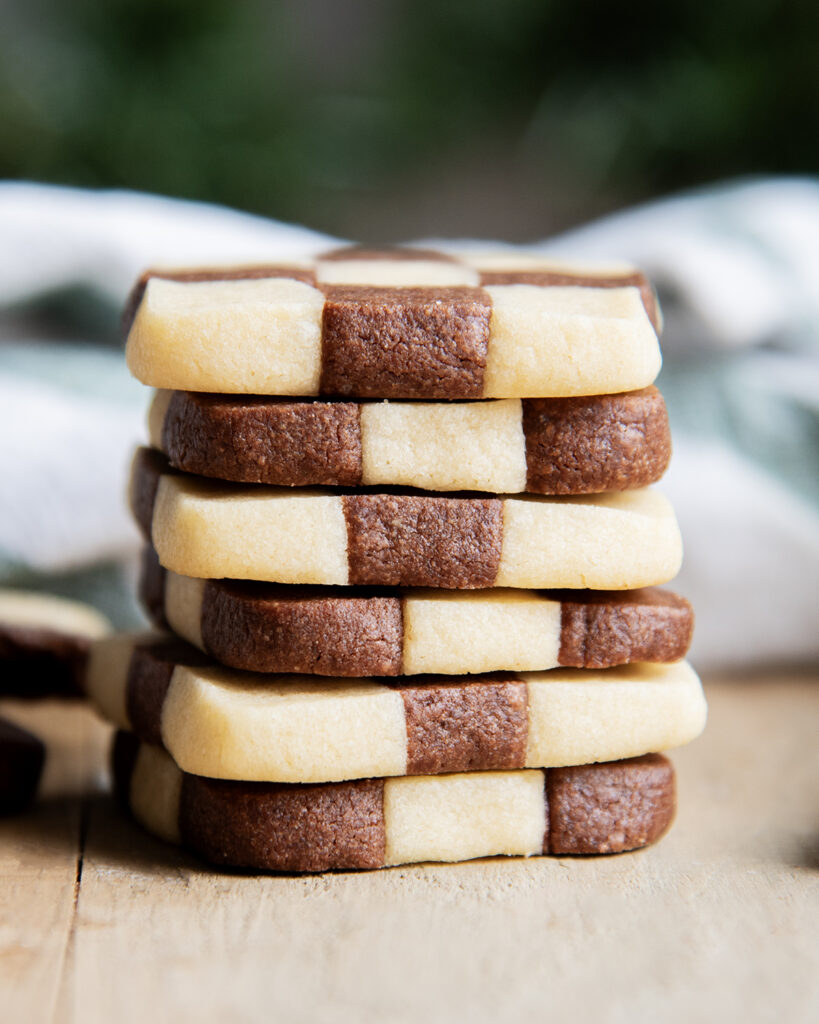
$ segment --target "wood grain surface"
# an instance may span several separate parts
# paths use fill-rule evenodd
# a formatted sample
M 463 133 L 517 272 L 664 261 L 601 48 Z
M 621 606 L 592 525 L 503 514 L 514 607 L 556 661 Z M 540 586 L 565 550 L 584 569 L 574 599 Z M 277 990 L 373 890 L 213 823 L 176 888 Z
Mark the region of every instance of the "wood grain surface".
M 81 706 L 0 704 L 0 713 L 39 731 L 50 745 L 42 800 L 25 816 L 0 821 L 0 1019 L 6 1024 L 168 1022 L 383 1022 L 642 1021 L 814 1021 L 819 1018 L 819 747 L 816 742 L 819 676 L 769 673 L 765 676 L 707 681 L 712 716 L 703 738 L 673 756 L 679 773 L 679 814 L 674 830 L 655 848 L 611 858 L 486 860 L 455 866 L 427 865 L 301 878 L 214 874 L 182 852 L 150 839 L 121 814 L 104 791 L 105 730 Z

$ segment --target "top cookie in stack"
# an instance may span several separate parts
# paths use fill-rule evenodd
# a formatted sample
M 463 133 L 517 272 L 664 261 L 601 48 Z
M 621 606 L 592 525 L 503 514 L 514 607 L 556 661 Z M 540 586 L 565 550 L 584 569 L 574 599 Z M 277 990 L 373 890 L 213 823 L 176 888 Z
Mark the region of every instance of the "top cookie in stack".
M 126 800 L 149 829 L 187 843 L 216 863 L 311 870 L 509 853 L 614 851 L 646 844 L 663 832 L 673 812 L 673 775 L 666 761 L 641 759 L 695 737 L 704 724 L 703 692 L 684 658 L 692 632 L 692 610 L 682 598 L 653 588 L 677 573 L 682 547 L 673 510 L 650 486 L 668 466 L 670 443 L 665 405 L 652 383 L 660 367 L 658 306 L 647 280 L 630 268 L 569 269 L 524 256 L 454 258 L 427 251 L 343 249 L 297 265 L 144 274 L 125 309 L 128 365 L 139 379 L 158 388 L 149 417 L 151 448 L 141 449 L 133 465 L 132 507 L 147 540 L 141 597 L 156 623 L 183 638 L 119 638 L 99 646 L 87 687 L 104 714 L 148 747 L 121 740 L 117 776 Z M 367 828 L 377 823 L 368 853 L 338 853 L 365 833 L 333 817 L 327 807 L 358 807 L 367 791 Z M 597 767 L 565 806 L 556 796 L 570 767 L 612 761 Z M 279 828 L 284 804 L 306 808 L 318 833 Z M 211 799 L 245 809 L 221 824 Z M 529 787 L 520 807 L 494 789 Z M 209 811 L 190 801 L 205 786 Z
M 156 387 L 196 391 L 267 395 L 320 395 L 433 400 L 581 396 L 629 391 L 651 385 L 660 368 L 658 307 L 645 277 L 629 268 L 570 269 L 523 256 L 454 258 L 414 249 L 375 254 L 362 249 L 341 249 L 308 263 L 221 270 L 145 273 L 134 290 L 124 313 L 128 365 L 138 380 Z

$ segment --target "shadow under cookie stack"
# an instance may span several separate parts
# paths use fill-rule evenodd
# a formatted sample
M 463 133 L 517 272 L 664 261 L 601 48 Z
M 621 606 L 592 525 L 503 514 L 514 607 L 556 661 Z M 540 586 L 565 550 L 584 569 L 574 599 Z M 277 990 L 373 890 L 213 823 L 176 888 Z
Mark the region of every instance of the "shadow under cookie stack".
M 298 265 L 144 274 L 126 307 L 127 360 L 137 379 L 159 389 L 149 412 L 150 448 L 139 449 L 133 465 L 132 508 L 147 541 L 140 596 L 161 632 L 102 639 L 92 651 L 85 687 L 101 713 L 119 728 L 113 754 L 115 788 L 136 819 L 151 832 L 217 865 L 255 870 L 320 871 L 506 855 L 615 853 L 651 844 L 669 827 L 675 807 L 674 770 L 661 752 L 694 739 L 705 724 L 705 702 L 698 678 L 684 660 L 694 621 L 687 601 L 657 587 L 679 569 L 682 540 L 669 502 L 649 487 L 664 472 L 671 452 L 666 409 L 653 383 L 660 366 L 656 297 L 642 275 L 626 268 L 568 269 L 525 254 L 449 256 L 418 250 L 372 252 L 350 247 Z

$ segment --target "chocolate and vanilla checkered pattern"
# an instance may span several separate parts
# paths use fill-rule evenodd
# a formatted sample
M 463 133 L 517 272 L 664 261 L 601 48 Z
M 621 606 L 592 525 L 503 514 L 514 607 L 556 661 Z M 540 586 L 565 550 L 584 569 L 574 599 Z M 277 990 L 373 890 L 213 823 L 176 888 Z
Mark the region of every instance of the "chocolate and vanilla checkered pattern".
M 182 772 L 161 748 L 140 744 L 132 734 L 119 732 L 113 750 L 113 772 L 116 790 L 122 802 L 148 830 L 168 841 L 184 845 L 217 866 L 307 872 L 341 869 L 367 869 L 427 861 L 458 861 L 501 854 L 518 856 L 615 853 L 644 846 L 656 841 L 670 825 L 675 810 L 675 782 L 672 764 L 659 753 L 613 763 L 564 768 L 362 780 L 318 785 L 276 785 L 208 779 Z
M 125 310 L 128 364 L 139 380 L 160 388 L 228 393 L 440 399 L 590 395 L 639 389 L 652 383 L 660 367 L 657 304 L 644 276 L 634 271 L 592 273 L 530 261 L 517 266 L 504 259 L 457 259 L 402 251 L 372 254 L 349 250 L 321 257 L 309 265 L 187 271 L 148 271 L 139 281 Z
M 494 589 L 453 593 L 439 590 L 376 590 L 365 588 L 300 587 L 186 577 L 162 569 L 152 548 L 145 549 L 139 592 L 144 606 L 159 627 L 170 629 L 223 665 L 247 671 L 357 677 L 414 675 L 420 673 L 462 674 L 495 671 L 540 671 L 558 667 L 605 668 L 636 662 L 674 662 L 684 657 L 691 642 L 694 614 L 687 600 L 658 587 L 629 591 L 550 591 Z
M 475 490 L 498 493 L 583 494 L 642 487 L 657 481 L 668 466 L 671 450 L 667 411 L 658 389 L 651 387 L 623 394 L 559 399 L 509 399 L 469 403 L 313 401 L 164 391 L 156 393 L 149 416 L 151 446 L 165 453 L 176 470 L 225 480 L 279 486 L 352 486 L 395 485 L 442 491 Z
M 87 686 L 90 698 L 112 724 L 130 730 L 144 741 L 165 747 L 182 770 L 209 777 L 253 781 L 306 783 L 360 778 L 559 766 L 619 759 L 674 747 L 695 738 L 705 723 L 705 703 L 699 679 L 684 661 L 668 666 L 634 665 L 605 671 L 579 670 L 452 677 L 426 676 L 395 680 L 349 680 L 287 676 L 260 676 L 226 669 L 168 635 L 126 635 L 98 644 L 89 669 Z

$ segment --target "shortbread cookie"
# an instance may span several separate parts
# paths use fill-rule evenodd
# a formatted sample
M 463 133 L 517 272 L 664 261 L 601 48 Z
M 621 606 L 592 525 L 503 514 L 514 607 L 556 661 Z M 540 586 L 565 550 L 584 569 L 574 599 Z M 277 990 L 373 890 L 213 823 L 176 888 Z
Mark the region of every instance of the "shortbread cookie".
M 164 567 L 187 577 L 246 579 L 297 584 L 441 587 L 459 589 L 488 587 L 630 589 L 666 582 L 678 572 L 682 555 L 681 537 L 672 508 L 665 498 L 650 488 L 577 498 L 498 498 L 421 495 L 398 491 L 386 493 L 328 493 L 233 485 L 171 472 L 164 457 L 154 450 L 139 449 L 133 466 L 131 494 L 133 513 Z
M 687 662 L 661 667 L 642 664 L 605 671 L 558 670 L 553 672 L 451 677 L 425 676 L 395 682 L 257 675 L 218 667 L 176 638 L 126 634 L 107 639 L 94 646 L 86 681 L 87 693 L 103 717 L 147 742 L 164 746 L 182 770 L 202 776 L 262 782 L 312 783 L 378 776 L 425 775 L 447 772 L 561 766 L 619 759 L 677 747 L 694 739 L 705 727 L 706 705 L 700 682 Z
M 45 759 L 45 747 L 41 740 L 29 732 L 0 717 L 0 816 L 17 813 L 25 809 L 34 799 L 41 775 Z
M 143 603 L 157 625 L 167 627 L 226 666 L 257 672 L 298 673 L 363 677 L 425 673 L 458 674 L 498 671 L 537 671 L 558 667 L 603 668 L 634 662 L 671 662 L 683 658 L 691 642 L 694 614 L 687 600 L 656 587 L 632 591 L 531 591 L 496 588 L 484 591 L 335 589 L 192 578 L 162 570 L 151 548 L 144 555 L 140 591 Z
M 126 308 L 127 362 L 140 381 L 164 389 L 268 395 L 336 395 L 383 398 L 460 399 L 594 395 L 633 390 L 652 384 L 660 368 L 657 303 L 644 277 L 632 269 L 589 271 L 521 257 L 517 264 L 485 257 L 476 261 L 408 251 L 369 253 L 350 249 L 320 257 L 310 264 L 180 272 L 150 271 L 140 279 Z
M 563 768 L 363 780 L 307 786 L 218 780 L 182 773 L 163 749 L 140 743 L 132 734 L 117 733 L 112 759 L 116 790 L 121 801 L 147 830 L 169 842 L 182 844 L 216 866 L 259 870 L 314 872 L 337 869 L 368 869 L 425 861 L 452 862 L 497 855 L 517 856 L 615 853 L 648 845 L 658 839 L 672 823 L 675 807 L 674 769 L 660 753 L 613 763 Z
M 164 391 L 156 393 L 149 417 L 151 441 L 178 470 L 231 481 L 286 486 L 348 486 L 395 485 L 442 491 L 475 490 L 502 493 L 528 492 L 560 495 L 594 493 L 645 486 L 659 479 L 667 467 L 671 450 L 667 412 L 660 392 L 654 386 L 640 391 L 583 398 L 505 400 L 457 403 L 311 401 Z
M 80 686 L 90 642 L 108 633 L 112 627 L 104 616 L 88 605 L 52 595 L 14 590 L 0 590 L 0 696 L 31 697 L 61 696 L 72 697 L 81 695 Z

